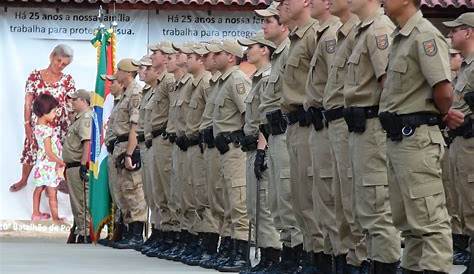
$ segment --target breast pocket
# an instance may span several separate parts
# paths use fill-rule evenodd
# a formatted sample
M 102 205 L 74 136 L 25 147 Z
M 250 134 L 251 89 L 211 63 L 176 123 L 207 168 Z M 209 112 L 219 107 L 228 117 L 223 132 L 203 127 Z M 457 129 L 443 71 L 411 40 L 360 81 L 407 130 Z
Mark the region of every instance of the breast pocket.
M 130 117 L 128 108 L 126 104 L 122 104 L 124 105 L 120 105 L 117 110 L 117 118 L 116 116 L 117 121 L 124 122 L 128 122 Z
M 346 63 L 346 58 L 341 56 L 337 56 L 334 62 L 334 68 L 336 71 L 336 81 L 339 82 L 343 82 L 344 80 L 345 74 L 344 76 L 344 71 Z
M 288 78 L 292 81 L 295 81 L 297 77 L 296 73 L 298 72 L 298 68 L 300 63 L 300 57 L 296 56 L 291 56 L 288 60 L 286 66 L 286 73 L 283 75 L 286 77 L 290 77 Z
M 197 100 L 193 99 L 189 102 L 189 107 L 194 110 L 197 109 L 198 105 Z
M 408 65 L 406 60 L 402 58 L 400 58 L 396 60 L 391 64 L 390 63 L 388 68 L 389 72 L 387 76 L 388 89 L 394 92 L 402 92 L 403 90 L 403 83 L 408 80 L 406 76 L 408 68 Z
M 350 85 L 358 85 L 359 83 L 360 76 L 358 72 L 361 69 L 359 65 L 362 53 L 354 53 L 349 57 L 347 67 L 347 76 L 346 83 Z
M 270 76 L 269 79 L 267 86 L 267 88 L 268 88 L 274 91 L 277 90 L 279 90 L 280 84 L 279 78 L 279 74 L 274 74 Z

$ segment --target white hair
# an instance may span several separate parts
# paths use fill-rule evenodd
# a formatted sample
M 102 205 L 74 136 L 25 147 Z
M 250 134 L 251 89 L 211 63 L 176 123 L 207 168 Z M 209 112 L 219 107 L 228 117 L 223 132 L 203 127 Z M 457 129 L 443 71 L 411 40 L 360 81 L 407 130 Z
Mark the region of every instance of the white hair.
M 65 44 L 59 44 L 55 46 L 51 53 L 52 56 L 57 56 L 70 58 L 72 62 L 72 60 L 74 55 L 73 49 L 69 46 Z

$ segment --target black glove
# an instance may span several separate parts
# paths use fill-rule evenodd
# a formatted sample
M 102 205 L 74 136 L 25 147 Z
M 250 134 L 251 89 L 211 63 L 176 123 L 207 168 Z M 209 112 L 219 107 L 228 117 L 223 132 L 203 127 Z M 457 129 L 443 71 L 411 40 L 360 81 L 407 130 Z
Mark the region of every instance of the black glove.
M 259 149 L 257 149 L 257 151 L 254 164 L 254 171 L 255 175 L 258 180 L 261 180 L 263 176 L 262 177 L 263 172 L 267 169 L 267 166 L 265 162 L 265 150 Z
M 79 171 L 80 179 L 85 182 L 88 182 L 89 178 L 88 177 L 88 169 L 86 165 L 81 165 Z

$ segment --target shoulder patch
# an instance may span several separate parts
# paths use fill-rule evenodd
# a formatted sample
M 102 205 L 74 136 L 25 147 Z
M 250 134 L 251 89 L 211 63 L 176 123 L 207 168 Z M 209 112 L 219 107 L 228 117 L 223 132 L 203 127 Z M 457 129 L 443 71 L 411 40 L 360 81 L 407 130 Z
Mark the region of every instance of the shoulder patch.
M 332 40 L 325 41 L 326 45 L 326 49 L 327 53 L 330 53 L 331 54 L 335 52 L 336 48 L 336 39 L 332 39 Z
M 236 89 L 238 94 L 241 95 L 245 94 L 245 87 L 244 83 L 240 83 L 236 84 Z
M 437 47 L 436 43 L 434 39 L 429 39 L 431 40 L 424 41 L 423 44 L 424 51 L 427 56 L 435 56 L 437 53 Z
M 387 49 L 389 45 L 388 34 L 382 34 L 384 35 L 379 35 L 375 37 L 376 41 L 377 48 L 381 50 L 383 50 Z
M 140 102 L 138 101 L 140 101 L 138 96 L 135 96 L 130 99 L 131 101 L 131 106 L 134 108 L 138 108 Z

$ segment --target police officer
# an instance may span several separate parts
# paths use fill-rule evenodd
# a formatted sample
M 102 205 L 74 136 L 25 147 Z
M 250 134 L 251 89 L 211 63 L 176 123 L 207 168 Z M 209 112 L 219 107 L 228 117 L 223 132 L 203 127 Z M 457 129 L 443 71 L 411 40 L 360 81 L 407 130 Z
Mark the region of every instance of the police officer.
M 241 273 L 255 273 L 266 270 L 271 266 L 279 261 L 279 257 L 281 248 L 281 243 L 270 212 L 268 200 L 268 172 L 266 152 L 266 141 L 258 141 L 264 137 L 260 135 L 259 127 L 261 123 L 258 109 L 260 104 L 260 97 L 268 82 L 271 70 L 270 56 L 275 49 L 275 44 L 264 38 L 263 31 L 259 31 L 256 35 L 246 39 L 237 40 L 239 44 L 247 47 L 245 54 L 248 62 L 256 67 L 256 71 L 252 77 L 252 88 L 244 101 L 246 105 L 244 131 L 244 136 L 240 144 L 242 151 L 246 152 L 247 156 L 246 171 L 247 195 L 247 208 L 250 219 L 255 229 L 255 237 L 257 244 L 256 249 L 260 248 L 260 260 L 257 265 Z
M 128 249 L 135 248 L 143 243 L 143 228 L 147 213 L 144 195 L 142 185 L 142 178 L 140 166 L 139 151 L 137 148 L 137 139 L 136 130 L 139 118 L 139 111 L 138 109 L 141 97 L 141 88 L 135 80 L 138 68 L 130 57 L 118 61 L 116 76 L 117 80 L 125 87 L 125 91 L 122 96 L 116 107 L 116 115 L 111 126 L 113 133 L 116 137 L 116 144 L 113 153 L 117 170 L 117 179 L 119 187 L 119 195 L 123 201 L 123 205 L 125 213 L 123 217 L 124 223 L 128 225 L 129 232 L 126 238 L 121 241 L 115 243 L 114 247 L 120 249 Z
M 339 233 L 339 240 L 340 244 L 335 248 L 337 271 L 341 271 L 344 273 L 352 273 L 361 270 L 366 271 L 368 266 L 366 261 L 367 250 L 360 226 L 354 221 L 353 191 L 352 170 L 349 158 L 348 143 L 348 129 L 343 117 L 344 99 L 343 95 L 344 81 L 346 74 L 346 62 L 352 50 L 355 33 L 354 28 L 359 22 L 357 16 L 350 12 L 347 1 L 345 0 L 336 0 L 331 3 L 330 10 L 331 14 L 339 17 L 342 25 L 337 32 L 337 42 L 334 62 L 330 69 L 323 97 L 324 118 L 328 125 L 328 132 L 329 142 L 334 155 L 335 161 L 333 167 L 333 193 L 335 201 L 336 215 L 336 226 Z
M 192 230 L 198 233 L 199 240 L 199 244 L 191 255 L 184 259 L 185 263 L 191 265 L 197 265 L 201 262 L 203 258 L 208 258 L 211 253 L 215 253 L 217 247 L 218 233 L 218 221 L 211 210 L 206 173 L 207 163 L 204 157 L 204 148 L 199 130 L 203 114 L 210 89 L 209 81 L 212 76 L 210 72 L 205 70 L 203 55 L 209 53 L 203 45 L 195 45 L 184 50 L 188 51 L 187 71 L 193 76 L 192 91 L 188 106 L 188 110 L 184 118 L 185 122 L 185 132 L 188 143 L 187 154 L 188 165 L 195 203 L 195 207 L 197 218 Z
M 352 51 L 349 56 L 347 67 L 347 76 L 344 83 L 345 118 L 349 131 L 349 148 L 354 180 L 354 196 L 355 220 L 362 228 L 367 240 L 368 250 L 368 257 L 371 261 L 373 273 L 396 273 L 401 252 L 399 232 L 393 225 L 388 196 L 388 189 L 386 151 L 386 139 L 385 134 L 377 117 L 380 98 L 383 86 L 381 81 L 385 76 L 385 70 L 388 60 L 389 47 L 392 40 L 390 36 L 395 27 L 388 17 L 384 14 L 378 0 L 364 0 L 355 2 L 350 2 L 349 6 L 351 11 L 358 16 L 361 22 L 355 29 L 355 40 Z
M 324 245 L 322 232 L 313 211 L 314 207 L 312 194 L 313 184 L 313 177 L 310 148 L 308 141 L 310 130 L 307 114 L 303 106 L 304 100 L 306 83 L 311 59 L 316 48 L 316 41 L 315 37 L 318 24 L 311 16 L 308 2 L 301 0 L 283 0 L 280 5 L 280 15 L 282 19 L 286 17 L 285 21 L 292 21 L 294 26 L 289 36 L 291 43 L 282 78 L 282 112 L 288 116 L 287 142 L 290 159 L 290 171 L 293 200 L 293 208 L 299 227 L 303 234 L 303 247 L 296 247 L 300 250 L 304 249 L 304 252 L 299 251 L 302 267 L 300 271 L 304 273 L 316 271 L 315 266 L 314 254 L 322 251 Z
M 152 89 L 156 87 L 158 75 L 152 65 L 152 59 L 148 56 L 144 56 L 139 61 L 137 65 L 139 66 L 139 78 L 141 74 L 141 80 L 145 82 L 145 85 L 142 90 L 142 95 L 139 107 L 139 120 L 137 130 L 137 139 L 140 150 L 140 154 L 142 163 L 142 175 L 143 189 L 147 205 L 150 211 L 151 234 L 141 247 L 141 251 L 145 253 L 152 247 L 155 245 L 159 237 L 160 217 L 158 197 L 154 196 L 154 190 L 153 192 L 155 178 L 153 164 L 154 166 L 153 151 L 151 148 L 152 140 L 149 140 L 146 146 L 145 129 L 145 125 L 148 122 L 145 120 L 146 112 L 145 106 L 150 102 L 150 100 L 153 94 Z
M 242 128 L 244 120 L 245 105 L 244 100 L 250 88 L 250 81 L 242 71 L 237 66 L 243 56 L 243 50 L 235 40 L 224 40 L 218 44 L 209 44 L 208 49 L 215 53 L 214 58 L 217 68 L 222 74 L 218 84 L 213 113 L 213 130 L 216 146 L 220 153 L 220 166 L 224 176 L 225 214 L 231 218 L 231 227 L 232 251 L 229 258 L 224 258 L 216 268 L 220 271 L 233 272 L 239 271 L 246 267 L 247 249 L 247 235 L 249 226 L 246 205 L 245 159 L 245 155 L 240 149 L 239 140 L 243 135 Z
M 77 243 L 90 243 L 90 236 L 88 232 L 89 224 L 89 213 L 87 205 L 88 201 L 88 170 L 87 163 L 89 158 L 91 129 L 92 111 L 90 107 L 90 92 L 82 89 L 79 89 L 68 95 L 72 100 L 71 104 L 75 114 L 74 118 L 63 141 L 63 150 L 62 155 L 63 159 L 66 164 L 66 176 L 69 190 L 69 196 L 74 219 L 76 225 Z
M 387 14 L 397 26 L 392 36 L 393 40 L 390 52 L 384 88 L 380 99 L 379 118 L 388 135 L 387 146 L 389 194 L 394 224 L 401 232 L 406 241 L 401 265 L 406 273 L 448 273 L 452 263 L 452 244 L 451 231 L 440 171 L 440 161 L 444 152 L 444 141 L 438 126 L 442 116 L 448 126 L 454 127 L 463 122 L 456 111 L 450 109 L 452 101 L 452 87 L 450 83 L 450 73 L 448 55 L 448 46 L 443 36 L 419 11 L 420 2 L 416 0 L 403 2 L 398 0 L 384 1 L 384 8 Z
M 335 161 L 333 154 L 330 148 L 327 127 L 323 120 L 322 114 L 324 89 L 328 78 L 328 74 L 335 57 L 336 47 L 336 33 L 341 24 L 338 18 L 330 14 L 329 7 L 326 1 L 316 0 L 312 0 L 310 5 L 311 9 L 311 16 L 319 21 L 319 25 L 316 34 L 316 39 L 317 45 L 311 61 L 308 75 L 305 101 L 304 106 L 308 112 L 310 120 L 312 124 L 309 136 L 309 142 L 311 150 L 313 178 L 313 192 L 314 214 L 319 217 L 319 221 L 325 241 L 323 245 L 315 255 L 316 263 L 322 273 L 330 273 L 332 264 L 332 255 L 340 255 L 337 252 L 341 244 L 339 239 L 338 230 L 335 217 L 336 215 L 334 197 L 332 190 L 332 179 L 333 165 Z
M 265 39 L 272 41 L 277 46 L 271 56 L 271 73 L 266 88 L 261 92 L 259 110 L 261 114 L 260 118 L 262 123 L 261 128 L 267 129 L 267 147 L 269 180 L 268 194 L 270 210 L 274 219 L 274 224 L 277 230 L 280 234 L 280 241 L 283 243 L 280 262 L 269 267 L 265 272 L 272 273 L 284 273 L 297 271 L 298 267 L 296 248 L 302 244 L 302 234 L 297 224 L 293 210 L 292 203 L 292 195 L 290 185 L 290 166 L 288 150 L 286 144 L 286 130 L 287 124 L 281 110 L 282 82 L 282 74 L 288 53 L 290 42 L 288 35 L 289 31 L 287 25 L 282 23 L 279 10 L 278 11 L 279 3 L 274 1 L 267 9 L 255 11 L 257 15 L 263 17 L 263 23 L 262 27 Z
M 206 176 L 208 188 L 210 206 L 211 212 L 218 225 L 218 235 L 214 234 L 212 240 L 209 240 L 208 251 L 207 256 L 203 255 L 202 260 L 199 265 L 205 268 L 213 268 L 219 259 L 227 257 L 228 248 L 231 241 L 231 234 L 230 219 L 228 215 L 226 219 L 224 217 L 224 177 L 220 165 L 219 152 L 215 146 L 212 123 L 213 119 L 213 112 L 215 104 L 215 99 L 218 91 L 217 88 L 221 73 L 217 70 L 214 58 L 214 53 L 208 50 L 207 45 L 211 43 L 219 43 L 219 41 L 211 41 L 204 45 L 203 52 L 204 65 L 207 71 L 211 72 L 212 76 L 209 80 L 209 88 L 207 91 L 207 98 L 205 107 L 203 112 L 199 129 L 203 140 L 204 153 L 204 157 L 206 164 Z M 220 238 L 219 253 L 217 249 L 220 234 Z
M 174 88 L 174 79 L 173 75 L 167 72 L 166 66 L 168 55 L 175 52 L 168 41 L 150 46 L 152 63 L 152 67 L 156 74 L 158 75 L 156 85 L 151 91 L 151 96 L 148 102 L 145 106 L 145 142 L 152 150 L 152 163 L 149 167 L 153 176 L 153 195 L 157 202 L 160 210 L 161 222 L 160 226 L 159 239 L 145 254 L 151 257 L 156 257 L 163 251 L 172 247 L 179 231 L 179 222 L 176 209 L 170 199 L 171 153 L 172 145 L 166 131 L 169 115 L 170 95 Z
M 460 213 L 464 226 L 464 232 L 471 237 L 471 242 L 470 246 L 471 254 L 471 261 L 467 273 L 473 273 L 474 267 L 472 256 L 474 249 L 474 204 L 473 199 L 474 193 L 472 183 L 474 180 L 474 145 L 474 119 L 473 115 L 474 103 L 474 19 L 474 12 L 468 12 L 463 14 L 453 21 L 444 22 L 444 25 L 451 29 L 449 35 L 452 40 L 452 44 L 454 48 L 460 51 L 464 59 L 457 77 L 454 82 L 454 94 L 453 111 L 458 111 L 464 113 L 464 120 L 461 126 L 454 128 L 452 133 L 455 137 L 449 151 L 450 162 L 452 179 L 457 190 L 460 195 Z M 459 236 L 460 239 L 453 238 L 462 243 L 464 237 Z M 463 245 L 459 249 L 465 248 Z

